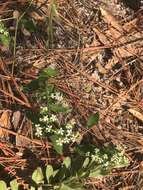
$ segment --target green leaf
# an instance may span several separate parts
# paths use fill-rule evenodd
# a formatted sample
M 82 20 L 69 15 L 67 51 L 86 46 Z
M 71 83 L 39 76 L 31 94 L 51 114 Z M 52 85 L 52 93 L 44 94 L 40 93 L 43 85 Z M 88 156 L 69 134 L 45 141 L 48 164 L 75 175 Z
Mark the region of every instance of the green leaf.
M 53 175 L 53 179 L 59 171 L 59 169 L 55 170 L 54 169 Z
M 63 153 L 63 145 L 56 144 L 58 143 L 55 141 L 59 139 L 59 137 L 55 135 L 52 135 L 50 138 L 50 139 L 52 142 L 52 144 L 57 153 L 58 153 L 62 155 Z
M 85 156 L 87 152 L 93 153 L 92 152 L 94 151 L 95 147 L 91 144 L 86 144 L 82 145 L 77 145 L 75 149 L 76 152 L 80 155 Z
M 62 113 L 66 112 L 66 113 L 70 111 L 71 110 L 67 107 L 63 107 L 62 104 L 50 104 L 49 107 L 50 110 L 56 113 L 64 112 Z
M 92 125 L 97 125 L 99 120 L 99 113 L 98 112 L 95 114 L 90 116 L 87 123 L 87 128 L 90 128 L 94 126 Z
M 99 177 L 103 176 L 103 175 L 100 169 L 98 169 L 90 173 L 89 177 Z
M 19 185 L 18 184 L 16 179 L 15 179 L 11 181 L 10 184 L 11 190 L 18 190 Z
M 82 167 L 84 162 L 84 158 L 79 156 L 76 157 L 76 158 L 72 160 L 72 165 L 71 163 L 72 167 L 71 165 L 71 170 L 70 173 L 71 171 L 71 175 L 76 176 L 78 175 L 78 173 Z
M 84 161 L 83 166 L 81 167 L 86 168 L 90 161 L 91 160 L 87 157 Z
M 28 31 L 33 32 L 37 32 L 35 31 L 39 28 L 35 26 L 37 25 L 31 20 L 25 17 L 26 18 L 22 18 L 20 22 L 21 25 L 24 25 L 24 29 L 25 27 Z
M 32 186 L 31 188 L 30 186 L 30 190 L 36 190 L 36 188 Z
M 62 184 L 59 190 L 73 190 L 71 188 L 64 184 Z
M 7 187 L 6 183 L 2 180 L 0 180 L 0 190 L 7 190 Z
M 0 40 L 5 47 L 9 48 L 10 42 L 11 38 L 10 40 L 10 36 L 5 36 L 4 34 L 0 34 Z
M 51 95 L 52 92 L 53 94 L 54 90 L 54 85 L 52 84 L 47 84 L 46 82 L 45 90 L 47 91 L 44 91 L 48 94 L 46 95 Z
M 60 190 L 60 186 L 58 185 L 56 185 L 52 188 L 55 190 Z
M 96 166 L 95 162 L 94 165 L 91 167 L 89 177 L 100 177 L 110 174 L 111 170 L 111 169 L 104 168 L 103 165 Z
M 67 172 L 67 168 L 63 165 L 64 166 L 60 167 L 59 171 L 57 173 L 54 178 L 54 180 L 59 182 L 63 182 L 63 181 L 66 177 Z
M 66 157 L 63 162 L 63 163 L 66 167 L 67 169 L 71 167 L 71 158 L 70 157 Z
M 39 83 L 38 79 L 34 79 L 36 80 L 32 80 L 28 85 L 23 86 L 23 91 L 26 92 L 37 90 L 39 87 Z
M 85 159 L 82 166 L 81 167 L 78 172 L 78 176 L 81 178 L 84 178 L 89 176 L 90 171 L 88 167 L 89 163 L 90 163 L 90 159 L 88 157 L 86 158 Z
M 37 190 L 43 190 L 43 187 L 41 185 L 40 188 L 39 186 Z
M 32 180 L 37 184 L 43 183 L 43 179 L 44 179 L 43 173 L 41 167 L 37 167 L 37 169 L 33 172 L 32 176 Z
M 82 172 L 79 177 L 81 178 L 79 179 L 84 179 L 88 177 L 89 177 L 90 172 L 91 171 L 87 169 L 86 171 L 82 171 Z
M 44 78 L 46 77 L 50 78 L 48 77 L 54 77 L 58 74 L 57 70 L 50 67 L 49 67 L 45 69 L 41 75 L 41 77 L 45 77 Z
M 96 167 L 98 168 L 90 172 L 89 177 L 100 177 L 110 174 L 111 170 L 109 169 L 103 169 L 101 165 L 101 167 Z
M 61 190 L 83 190 L 82 185 L 82 184 L 75 179 L 74 182 L 68 184 L 62 183 L 60 189 Z
M 46 176 L 48 183 L 50 183 L 50 179 L 53 175 L 54 171 L 53 172 L 53 167 L 51 165 L 47 165 L 46 168 Z
M 11 40 L 9 32 L 7 28 L 6 26 L 5 28 L 5 24 L 1 21 L 0 22 L 0 41 L 2 44 L 3 45 L 7 48 L 9 48 L 10 42 Z
M 67 185 L 66 185 L 62 183 L 61 188 L 60 186 L 59 190 L 81 190 L 81 187 L 80 189 L 78 188 L 79 189 L 75 188 L 72 188 Z

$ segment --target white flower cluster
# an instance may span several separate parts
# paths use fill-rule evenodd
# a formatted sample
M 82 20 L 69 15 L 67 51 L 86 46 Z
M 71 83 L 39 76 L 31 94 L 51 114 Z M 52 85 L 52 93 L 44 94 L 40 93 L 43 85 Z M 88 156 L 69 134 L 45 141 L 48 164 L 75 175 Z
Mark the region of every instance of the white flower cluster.
M 118 152 L 112 156 L 114 157 L 111 158 L 111 162 L 117 166 L 115 167 L 121 167 L 125 165 L 128 165 L 129 163 L 129 161 L 127 157 L 125 156 L 123 150 L 122 152 Z
M 68 107 L 69 106 L 67 102 L 65 100 L 63 96 L 60 92 L 54 92 L 56 93 L 52 93 L 50 96 L 51 98 L 55 100 L 59 103 L 61 103 L 64 107 Z
M 93 154 L 91 154 L 92 161 L 93 160 L 97 162 L 95 163 L 102 164 L 107 164 L 107 160 L 109 159 L 107 154 L 101 154 L 100 150 L 96 148 L 95 149 Z
M 43 114 L 45 113 L 46 115 L 48 111 L 48 107 L 46 106 L 43 107 L 42 105 L 40 108 L 40 113 Z
M 42 126 L 39 124 L 35 124 L 35 136 L 39 137 L 43 137 L 44 135 L 48 133 L 52 133 L 54 130 L 52 125 L 47 125 L 46 127 Z
M 42 116 L 44 117 L 40 117 L 39 121 L 44 123 L 45 124 L 53 123 L 54 122 L 58 121 L 58 119 L 56 115 L 52 114 L 50 115 L 52 116 L 44 115 Z
M 127 166 L 129 163 L 129 161 L 127 157 L 125 156 L 123 151 L 121 152 L 119 152 L 116 148 L 115 150 L 112 154 L 112 155 L 109 156 L 109 155 L 105 153 L 105 154 L 98 149 L 97 148 L 93 151 L 95 152 L 90 153 L 92 152 L 87 152 L 86 155 L 87 157 L 91 157 L 92 159 L 92 161 L 94 161 L 98 164 L 102 165 L 103 168 L 112 168 L 110 167 L 114 168 Z
M 76 131 L 73 131 L 75 123 L 75 122 L 76 121 L 72 120 L 68 123 L 67 123 L 65 127 L 64 126 L 64 130 L 63 128 L 58 129 L 56 133 L 57 134 L 59 135 L 59 139 L 56 140 L 58 141 L 56 141 L 58 145 L 68 144 L 70 143 L 74 143 L 77 139 L 79 136 L 80 135 L 78 131 L 74 132 Z
M 59 102 L 63 101 L 63 97 L 61 93 L 60 92 L 56 92 L 51 94 L 51 98 L 52 98 L 58 101 Z
M 64 128 L 60 127 L 59 129 L 54 129 L 53 125 L 51 124 L 52 125 L 48 125 L 45 127 L 41 127 L 40 124 L 35 124 L 35 131 L 36 129 L 35 135 L 38 137 L 42 137 L 44 134 L 49 133 L 57 135 L 59 137 L 56 142 L 57 142 L 58 145 L 68 144 L 70 143 L 74 143 L 79 136 L 80 135 L 79 132 L 75 132 L 73 131 L 74 125 L 73 125 L 70 123 L 68 123 Z M 53 119 L 54 122 L 55 120 L 55 119 L 52 115 Z M 42 121 L 46 121 L 44 120 L 42 119 Z
M 71 119 L 65 126 L 61 126 L 60 128 L 55 127 L 55 124 L 59 124 L 57 116 L 53 114 L 49 115 L 48 112 L 48 107 L 44 106 L 42 107 L 41 108 L 41 112 L 40 110 L 41 117 L 39 118 L 40 124 L 35 124 L 35 134 L 37 137 L 41 137 L 47 134 L 57 135 L 58 137 L 57 141 L 56 141 L 58 145 L 68 144 L 70 143 L 74 143 L 79 136 L 79 132 L 75 131 L 74 130 L 75 125 L 76 123 L 74 119 Z
M 48 133 L 52 133 L 54 131 L 53 126 L 55 125 L 52 125 L 56 122 L 58 122 L 58 119 L 56 115 L 52 114 L 49 117 L 48 112 L 48 107 L 44 106 L 40 108 L 42 110 L 40 111 L 41 117 L 39 118 L 39 122 L 40 120 L 41 124 L 35 124 L 35 132 L 36 130 L 35 134 L 37 137 L 41 137 Z
M 9 36 L 9 34 L 4 25 L 0 20 L 0 34 L 2 34 L 7 37 Z

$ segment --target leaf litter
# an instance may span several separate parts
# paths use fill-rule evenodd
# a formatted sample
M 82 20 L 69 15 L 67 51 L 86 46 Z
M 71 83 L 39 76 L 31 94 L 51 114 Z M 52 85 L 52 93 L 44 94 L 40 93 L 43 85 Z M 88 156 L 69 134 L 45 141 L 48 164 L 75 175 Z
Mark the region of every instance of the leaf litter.
M 12 52 L 0 46 L 2 55 L 0 70 L 1 77 L 0 82 L 0 96 L 1 100 L 0 104 L 1 108 L 0 125 L 6 129 L 0 128 L 1 140 L 0 147 L 3 151 L 6 158 L 11 158 L 19 152 L 22 151 L 27 160 L 31 158 L 31 154 L 35 154 L 37 158 L 46 160 L 46 163 L 56 160 L 52 151 L 50 143 L 41 141 L 37 139 L 33 139 L 33 132 L 31 120 L 26 115 L 25 107 L 32 110 L 34 114 L 37 105 L 31 105 L 29 101 L 31 97 L 28 97 L 19 90 L 23 84 L 27 84 L 38 77 L 42 70 L 50 65 L 57 68 L 60 74 L 59 77 L 52 81 L 66 96 L 69 102 L 74 108 L 74 115 L 78 121 L 78 125 L 88 142 L 92 142 L 99 147 L 107 143 L 119 144 L 123 146 L 127 154 L 132 161 L 130 167 L 113 171 L 112 175 L 105 177 L 101 180 L 91 178 L 87 182 L 92 189 L 123 189 L 128 188 L 135 189 L 143 187 L 142 174 L 140 167 L 142 163 L 142 154 L 143 140 L 142 136 L 143 130 L 143 104 L 142 99 L 143 95 L 143 68 L 142 61 L 143 57 L 142 44 L 143 39 L 142 27 L 140 21 L 142 18 L 142 12 L 141 5 L 137 11 L 132 9 L 121 0 L 111 1 L 71 1 L 56 1 L 56 5 L 58 17 L 53 16 L 50 31 L 47 27 L 47 18 L 49 14 L 49 2 L 33 1 L 31 12 L 27 10 L 27 0 L 12 2 L 11 0 L 7 3 L 1 2 L 0 12 L 2 19 L 12 18 L 14 11 L 18 11 L 20 15 L 24 13 L 24 19 L 29 19 L 32 24 L 33 28 L 29 29 L 29 27 L 23 19 L 20 24 L 16 38 L 16 52 L 15 59 L 14 76 L 10 73 L 13 60 Z M 11 173 L 16 167 L 20 168 L 22 163 L 26 168 L 26 161 L 22 159 L 18 162 L 14 160 L 4 163 Z M 100 116 L 99 124 L 95 119 L 95 125 L 86 130 L 84 128 L 90 114 L 95 116 L 98 112 Z M 6 24 L 10 29 L 10 33 L 14 38 L 15 26 L 15 20 L 7 20 Z M 51 41 L 47 47 L 48 36 L 51 35 Z M 25 147 L 31 151 L 25 153 Z M 84 118 L 81 123 L 81 117 Z M 66 116 L 71 118 L 71 115 Z

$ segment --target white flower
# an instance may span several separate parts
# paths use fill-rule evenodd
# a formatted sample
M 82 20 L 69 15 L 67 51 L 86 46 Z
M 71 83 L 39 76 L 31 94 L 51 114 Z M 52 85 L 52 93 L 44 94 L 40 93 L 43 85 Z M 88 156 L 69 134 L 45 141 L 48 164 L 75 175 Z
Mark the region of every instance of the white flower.
M 70 120 L 70 124 L 73 125 L 77 124 L 76 123 L 75 119 L 74 118 Z
M 63 96 L 59 93 L 61 92 L 56 92 L 54 97 L 57 101 L 61 102 L 63 100 Z
M 67 137 L 65 137 L 64 140 L 64 144 L 71 142 L 69 141 L 71 140 Z
M 69 136 L 72 134 L 72 129 L 70 127 L 66 132 L 68 137 Z
M 108 161 L 104 163 L 105 168 L 106 167 L 110 164 L 109 163 Z
M 6 31 L 4 31 L 4 35 L 7 36 L 10 34 Z
M 56 140 L 56 142 L 58 145 L 62 146 L 63 143 L 61 138 L 60 138 Z
M 42 128 L 43 127 L 37 127 L 36 130 L 35 134 L 37 137 L 41 137 L 43 135 Z
M 44 94 L 43 99 L 45 100 L 47 98 Z
M 55 94 L 53 93 L 49 96 L 51 96 L 51 98 L 55 99 Z
M 52 125 L 48 125 L 45 130 L 46 132 L 50 133 L 52 130 L 53 125 L 52 127 Z
M 64 100 L 63 99 L 62 104 L 64 107 L 69 107 L 69 104 Z
M 75 137 L 76 135 L 76 138 L 80 137 L 80 135 L 79 131 L 77 131 Z
M 66 127 L 65 125 L 66 129 L 72 129 L 74 127 L 69 123 L 67 123 Z
M 70 138 L 71 141 L 74 142 L 75 142 L 77 138 L 73 133 Z
M 50 121 L 53 122 L 57 121 L 58 120 L 56 115 L 52 114 L 50 118 Z
M 35 124 L 36 129 L 37 128 L 40 127 L 40 124 Z
M 2 28 L 0 28 L 0 33 L 4 33 L 4 29 Z
M 94 149 L 95 154 L 99 154 L 100 153 L 99 149 L 95 148 L 95 151 Z
M 104 154 L 103 157 L 106 161 L 108 159 L 108 155 L 106 154 Z
M 46 107 L 41 107 L 41 113 L 47 112 L 48 110 L 48 108 Z
M 47 115 L 43 117 L 43 122 L 49 122 L 49 117 Z
M 49 117 L 46 115 L 40 118 L 39 119 L 40 122 L 44 122 L 44 123 L 48 124 L 50 121 Z
M 86 154 L 86 156 L 90 156 L 90 152 L 86 152 L 85 156 Z
M 61 127 L 57 132 L 57 134 L 63 135 L 64 133 L 64 131 Z

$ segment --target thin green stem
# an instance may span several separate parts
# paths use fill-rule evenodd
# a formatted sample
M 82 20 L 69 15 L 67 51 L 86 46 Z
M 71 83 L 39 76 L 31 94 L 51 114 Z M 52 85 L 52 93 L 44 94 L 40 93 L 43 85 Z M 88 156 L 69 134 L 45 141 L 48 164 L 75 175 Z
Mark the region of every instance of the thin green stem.
M 14 70 L 16 57 L 16 48 L 17 38 L 18 26 L 20 21 L 24 16 L 30 7 L 32 3 L 33 0 L 31 0 L 30 4 L 29 5 L 23 14 L 18 18 L 16 18 L 16 25 L 15 29 L 14 42 L 13 54 L 14 60 L 13 58 L 12 69 L 12 76 L 14 74 Z

